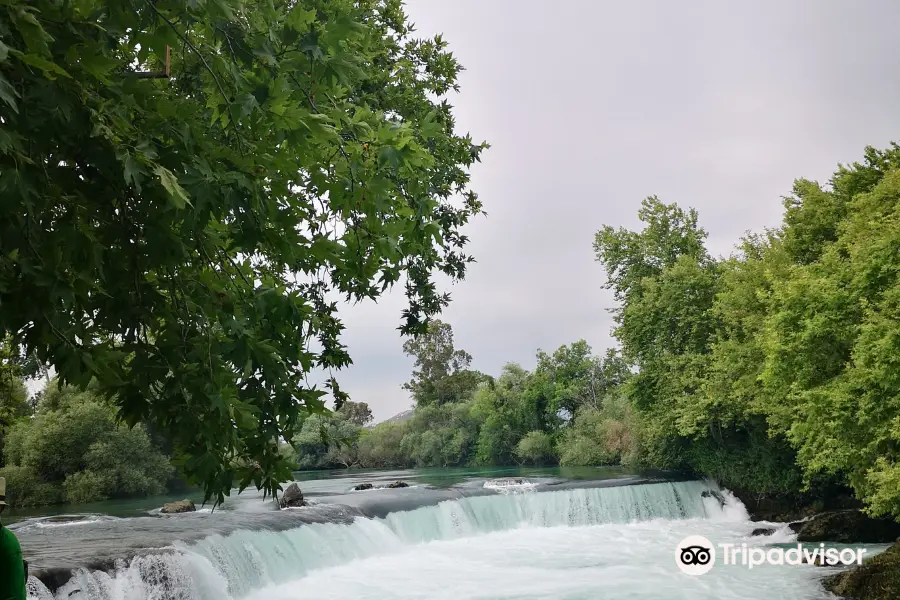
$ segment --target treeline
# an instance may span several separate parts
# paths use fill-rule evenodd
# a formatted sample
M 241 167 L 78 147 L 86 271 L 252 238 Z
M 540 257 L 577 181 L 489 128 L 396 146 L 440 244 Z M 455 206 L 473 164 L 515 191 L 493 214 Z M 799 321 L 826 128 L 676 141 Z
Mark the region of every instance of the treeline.
M 641 204 L 639 230 L 605 227 L 595 235 L 594 250 L 617 301 L 614 332 L 620 351 L 597 358 L 583 341 L 548 354 L 539 351 L 536 368 L 531 373 L 512 363 L 496 378 L 469 369 L 471 356 L 453 347 L 450 325 L 434 322 L 428 334 L 406 343 L 405 350 L 417 359 L 412 381 L 407 385 L 417 406 L 410 421 L 357 428 L 343 458 L 327 464 L 372 467 L 473 465 L 558 462 L 565 465 L 624 464 L 689 470 L 714 477 L 727 486 L 761 494 L 798 495 L 847 486 L 877 514 L 900 514 L 900 280 L 900 147 L 866 150 L 863 161 L 839 167 L 826 185 L 800 178 L 786 199 L 783 223 L 778 228 L 747 235 L 729 258 L 712 257 L 696 212 L 650 197 Z
M 348 402 L 333 414 L 309 416 L 293 442 L 300 468 L 330 468 L 353 467 L 377 468 L 532 464 L 594 465 L 605 464 L 639 464 L 640 448 L 635 416 L 622 391 L 629 372 L 622 358 L 614 353 L 596 357 L 584 340 L 560 348 L 552 354 L 538 351 L 536 368 L 530 372 L 515 364 L 507 364 L 497 378 L 470 369 L 471 355 L 454 347 L 452 329 L 448 323 L 432 321 L 428 333 L 407 342 L 403 349 L 416 359 L 412 380 L 406 386 L 417 405 L 409 421 L 365 426 L 372 419 L 366 404 Z

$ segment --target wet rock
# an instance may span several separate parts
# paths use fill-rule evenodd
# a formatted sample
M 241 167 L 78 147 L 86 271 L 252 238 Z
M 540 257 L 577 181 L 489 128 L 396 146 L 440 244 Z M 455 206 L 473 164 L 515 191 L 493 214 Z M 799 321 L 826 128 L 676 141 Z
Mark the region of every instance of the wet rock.
M 701 493 L 701 497 L 708 498 L 715 498 L 718 502 L 721 507 L 725 505 L 725 498 L 717 491 L 710 490 L 706 490 Z
M 776 528 L 757 528 L 752 531 L 751 536 L 768 536 L 774 534 Z
M 167 503 L 160 509 L 160 513 L 167 514 L 176 514 L 178 513 L 193 512 L 197 510 L 194 504 L 191 500 L 186 499 L 184 500 Z
M 795 522 L 791 522 L 788 526 L 791 531 L 795 533 L 799 533 L 802 529 L 806 523 L 805 521 L 796 521 Z
M 403 481 L 396 481 L 386 486 L 388 488 L 402 488 L 409 487 L 408 484 Z
M 357 491 L 368 490 L 373 489 L 373 484 L 369 483 L 364 483 L 356 486 L 353 489 Z
M 818 514 L 804 523 L 798 534 L 797 541 L 802 542 L 816 542 L 827 541 L 843 543 L 887 543 L 892 542 L 900 536 L 900 524 L 895 521 L 886 519 L 874 519 L 857 510 L 846 510 Z
M 855 600 L 894 600 L 900 597 L 900 540 L 885 551 L 866 560 L 859 566 L 827 578 L 822 582 L 825 588 L 838 596 Z
M 297 483 L 296 482 L 290 484 L 284 492 L 280 501 L 280 508 L 300 507 L 308 505 L 307 504 Z

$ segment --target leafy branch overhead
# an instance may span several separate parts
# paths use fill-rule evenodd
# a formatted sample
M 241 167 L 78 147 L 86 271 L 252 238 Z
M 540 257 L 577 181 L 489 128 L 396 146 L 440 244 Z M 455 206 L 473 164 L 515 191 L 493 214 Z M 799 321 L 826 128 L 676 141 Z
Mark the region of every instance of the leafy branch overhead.
M 468 169 L 487 146 L 454 133 L 454 119 L 445 95 L 455 89 L 460 67 L 441 38 L 416 40 L 397 0 L 306 0 L 299 2 L 86 0 L 67 4 L 41 0 L 0 6 L 0 335 L 11 335 L 24 354 L 55 366 L 63 382 L 84 386 L 94 378 L 128 424 L 146 422 L 170 431 L 181 466 L 218 502 L 234 487 L 258 486 L 273 494 L 289 476 L 289 463 L 278 453 L 278 439 L 293 439 L 307 410 L 322 410 L 325 392 L 305 383 L 307 372 L 349 365 L 335 300 L 375 298 L 400 281 L 410 300 L 400 330 L 415 333 L 450 300 L 435 286 L 434 273 L 463 278 L 469 261 L 461 228 L 483 208 L 469 185 Z M 142 79 L 136 72 L 158 70 L 170 48 L 170 79 Z

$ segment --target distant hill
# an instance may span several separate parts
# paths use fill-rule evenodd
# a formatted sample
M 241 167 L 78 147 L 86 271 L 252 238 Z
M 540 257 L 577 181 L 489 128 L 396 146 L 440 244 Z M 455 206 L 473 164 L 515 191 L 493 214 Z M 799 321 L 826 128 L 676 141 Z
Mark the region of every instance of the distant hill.
M 412 417 L 414 413 L 414 409 L 410 408 L 410 409 L 399 413 L 383 421 L 383 423 L 389 423 L 398 424 L 403 423 L 409 421 Z

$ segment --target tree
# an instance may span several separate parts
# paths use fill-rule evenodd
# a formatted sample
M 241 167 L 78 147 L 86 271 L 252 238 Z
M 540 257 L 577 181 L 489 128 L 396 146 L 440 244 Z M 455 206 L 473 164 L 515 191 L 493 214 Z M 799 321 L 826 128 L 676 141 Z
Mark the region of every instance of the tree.
M 515 449 L 518 442 L 534 425 L 536 417 L 530 409 L 524 393 L 528 382 L 528 373 L 517 364 L 509 363 L 503 367 L 502 373 L 494 384 L 481 387 L 473 398 L 471 412 L 481 423 L 477 441 L 475 459 L 476 463 L 482 465 L 504 465 L 515 464 Z
M 28 403 L 27 390 L 21 378 L 22 369 L 11 353 L 11 348 L 9 343 L 3 341 L 0 345 L 0 466 L 4 465 L 2 457 L 5 436 L 9 430 L 18 419 L 30 414 L 31 408 Z
M 637 413 L 620 388 L 614 393 L 610 393 L 601 407 L 597 408 L 590 405 L 580 407 L 571 426 L 563 431 L 558 443 L 559 462 L 564 466 L 622 464 L 633 467 L 641 466 L 643 458 L 641 452 L 640 440 L 642 427 Z
M 361 432 L 361 426 L 353 422 L 341 410 L 331 414 L 314 414 L 305 419 L 301 431 L 291 440 L 296 453 L 296 463 L 301 468 L 334 468 L 354 466 L 357 462 L 355 446 Z
M 411 380 L 403 385 L 404 389 L 410 391 L 417 405 L 442 404 L 466 399 L 485 377 L 479 373 L 468 369 L 473 358 L 466 351 L 454 349 L 452 326 L 437 319 L 430 323 L 426 332 L 406 341 L 402 348 L 407 355 L 415 357 L 414 369 Z
M 440 405 L 425 405 L 416 408 L 412 419 L 405 424 L 401 441 L 401 452 L 412 465 L 421 467 L 462 466 L 474 463 L 475 447 L 480 425 L 480 419 L 472 413 L 470 402 L 453 402 Z
M 614 290 L 619 300 L 614 333 L 621 343 L 623 356 L 636 370 L 623 390 L 640 415 L 641 443 L 651 465 L 667 468 L 687 468 L 717 478 L 723 485 L 766 493 L 799 492 L 799 471 L 794 465 L 794 455 L 782 438 L 770 437 L 757 381 L 762 369 L 759 341 L 760 315 L 766 313 L 766 277 L 780 265 L 775 254 L 770 265 L 759 263 L 769 252 L 763 240 L 746 240 L 743 258 L 724 262 L 713 260 L 704 246 L 706 234 L 699 226 L 696 213 L 649 198 L 638 213 L 645 226 L 638 233 L 606 227 L 595 236 L 595 252 L 610 278 L 607 285 Z M 616 420 L 607 421 L 585 414 L 584 430 L 597 432 L 563 441 L 564 463 L 586 455 L 576 440 L 615 437 Z M 575 453 L 566 457 L 566 448 Z
M 652 425 L 648 430 L 649 438 L 656 439 L 660 457 L 670 451 L 665 447 L 679 429 L 681 408 L 690 404 L 690 399 L 705 379 L 712 333 L 715 329 L 714 315 L 711 310 L 718 287 L 717 266 L 703 245 L 707 233 L 698 225 L 697 213 L 692 210 L 686 212 L 675 205 L 664 205 L 656 197 L 643 201 L 639 216 L 644 225 L 638 233 L 606 226 L 596 234 L 594 246 L 597 260 L 603 264 L 608 276 L 607 287 L 613 289 L 620 304 L 615 311 L 616 327 L 613 334 L 621 341 L 623 357 L 638 370 L 627 385 L 628 395 L 637 407 L 645 412 Z M 690 435 L 694 432 L 681 428 L 682 435 Z
M 537 365 L 525 392 L 527 397 L 538 396 L 532 401 L 536 412 L 546 411 L 547 415 L 540 423 L 567 423 L 581 406 L 586 405 L 599 409 L 606 395 L 623 384 L 630 374 L 626 363 L 616 351 L 610 349 L 603 358 L 592 355 L 592 349 L 584 339 L 569 345 L 563 345 L 551 354 L 538 350 L 537 355 Z
M 685 466 L 728 485 L 763 494 L 817 494 L 836 485 L 849 485 L 874 514 L 900 515 L 900 469 L 896 460 L 900 387 L 900 308 L 900 145 L 883 150 L 867 148 L 862 162 L 839 167 L 827 186 L 801 179 L 796 182 L 786 201 L 782 227 L 746 237 L 735 257 L 715 262 L 706 253 L 695 213 L 648 199 L 639 213 L 646 226 L 638 233 L 604 227 L 595 238 L 595 250 L 618 300 L 615 334 L 622 343 L 623 355 L 638 372 L 623 387 L 641 417 L 641 436 L 654 466 Z M 575 428 L 559 442 L 563 463 L 591 459 L 587 440 L 600 437 L 598 415 L 578 414 Z
M 89 393 L 80 393 L 66 387 L 59 395 L 59 402 L 42 406 L 33 419 L 20 420 L 10 429 L 4 451 L 6 466 L 0 473 L 10 478 L 16 494 L 13 502 L 17 505 L 51 504 L 59 502 L 86 502 L 110 498 L 144 496 L 162 493 L 172 472 L 168 458 L 153 445 L 143 426 L 128 427 L 116 422 L 114 408 Z
M 436 271 L 461 279 L 470 260 L 460 228 L 482 208 L 469 186 L 468 169 L 487 147 L 457 133 L 447 94 L 456 90 L 459 67 L 442 37 L 415 39 L 398 0 L 270 2 L 227 0 L 207 3 L 112 1 L 65 3 L 39 0 L 0 7 L 0 265 L 0 336 L 11 335 L 21 354 L 54 366 L 62 381 L 84 388 L 93 377 L 129 426 L 142 421 L 168 433 L 183 469 L 218 502 L 235 486 L 254 485 L 274 494 L 290 475 L 290 462 L 278 451 L 278 441 L 296 435 L 304 411 L 323 410 L 325 391 L 304 382 L 311 368 L 341 368 L 351 361 L 341 341 L 336 299 L 375 298 L 403 279 L 409 300 L 400 331 L 414 334 L 449 301 L 432 280 Z M 338 404 L 346 398 L 333 378 L 328 387 Z
M 900 325 L 900 270 L 897 253 L 900 246 L 900 147 L 894 145 L 884 152 L 868 148 L 863 162 L 839 168 L 831 182 L 831 190 L 819 190 L 804 199 L 815 198 L 814 207 L 798 206 L 804 215 L 802 235 L 794 234 L 795 222 L 786 220 L 783 236 L 791 267 L 773 284 L 773 301 L 765 323 L 765 362 L 760 376 L 770 400 L 768 416 L 772 428 L 784 434 L 797 451 L 797 459 L 808 481 L 821 476 L 844 478 L 874 513 L 900 517 L 900 469 L 894 455 L 900 438 L 897 427 L 900 410 Z M 843 206 L 841 211 L 817 210 L 819 206 Z
M 346 420 L 358 426 L 365 426 L 373 420 L 373 415 L 367 403 L 363 402 L 356 402 L 348 401 L 343 403 L 338 412 L 345 416 Z

